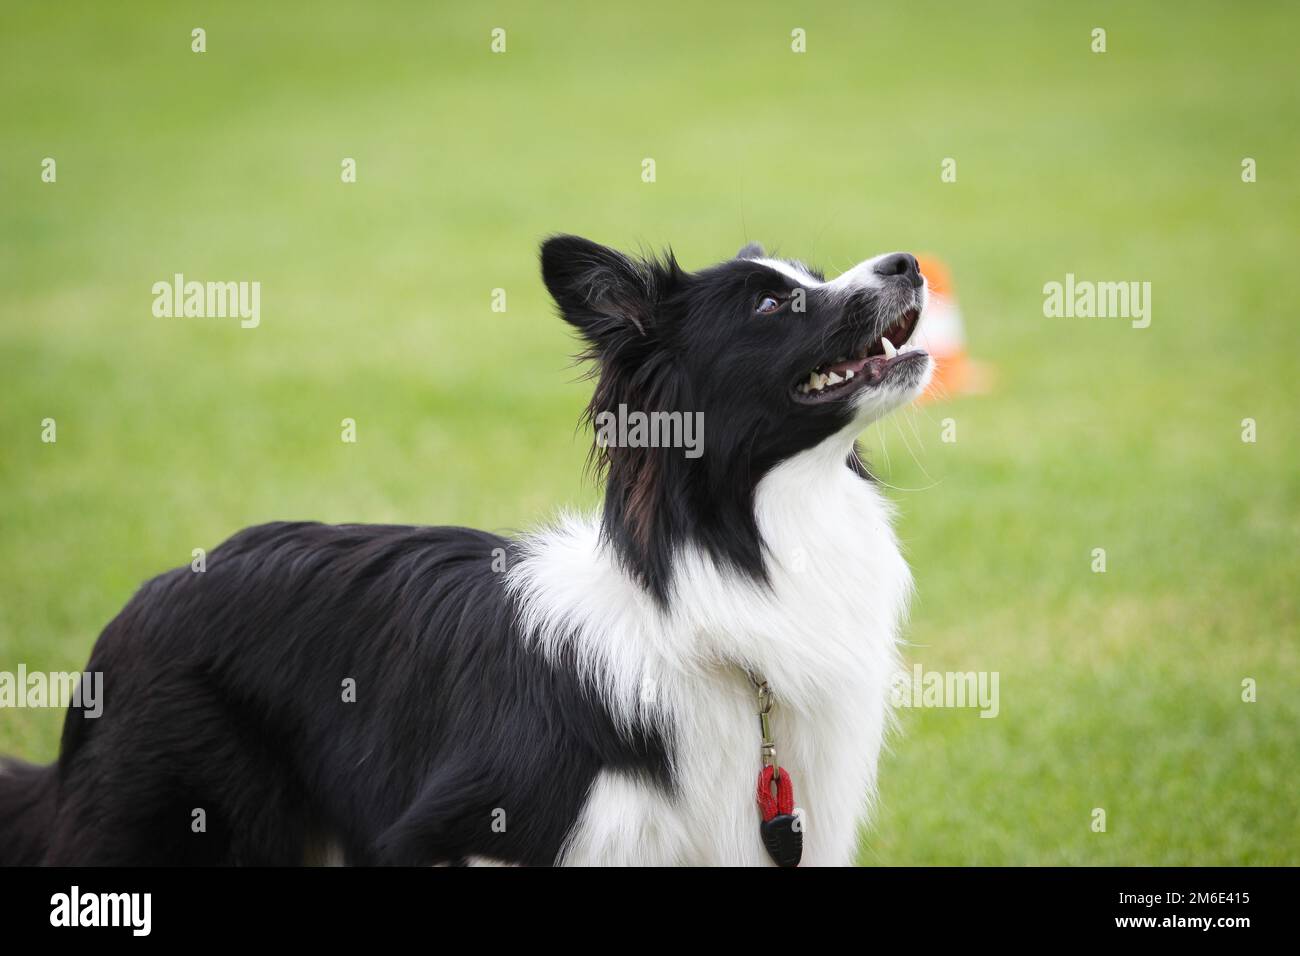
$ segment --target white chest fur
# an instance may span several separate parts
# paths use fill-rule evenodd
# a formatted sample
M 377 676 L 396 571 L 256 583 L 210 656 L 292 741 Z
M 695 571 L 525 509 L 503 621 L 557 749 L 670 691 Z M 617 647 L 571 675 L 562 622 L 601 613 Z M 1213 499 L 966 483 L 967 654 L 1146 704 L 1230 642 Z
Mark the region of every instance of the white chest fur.
M 844 467 L 849 444 L 831 441 L 789 460 L 765 476 L 756 492 L 755 515 L 768 552 L 770 588 L 758 587 L 692 550 L 678 556 L 670 612 L 662 613 L 601 545 L 595 519 L 571 517 L 530 539 L 525 560 L 510 572 L 510 585 L 520 598 L 529 628 L 547 654 L 568 650 L 619 720 L 646 719 L 668 730 L 677 791 L 671 797 L 637 779 L 607 772 L 598 777 L 564 853 L 570 864 L 766 864 L 754 795 L 760 760 L 756 699 L 745 669 L 765 675 L 776 699 L 772 723 L 780 764 L 792 773 L 797 805 L 805 815 L 804 864 L 852 864 L 860 827 L 875 791 L 876 765 L 888 718 L 888 689 L 897 665 L 897 633 L 910 591 L 910 576 L 889 524 L 890 507 L 877 490 Z

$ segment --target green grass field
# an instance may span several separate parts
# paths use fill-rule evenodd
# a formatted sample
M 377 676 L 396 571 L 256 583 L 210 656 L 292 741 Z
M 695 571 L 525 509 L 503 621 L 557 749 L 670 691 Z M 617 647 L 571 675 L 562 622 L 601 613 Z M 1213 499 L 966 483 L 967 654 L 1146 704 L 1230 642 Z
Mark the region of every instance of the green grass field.
M 98 632 L 143 580 L 255 521 L 292 518 L 527 528 L 567 504 L 596 504 L 576 423 L 587 392 L 536 272 L 538 238 L 566 230 L 626 248 L 672 246 L 686 267 L 709 265 L 751 238 L 834 271 L 883 250 L 933 251 L 951 264 L 975 355 L 997 367 L 994 393 L 906 411 L 863 436 L 893 500 L 918 586 L 907 657 L 928 669 L 999 672 L 1002 710 L 995 720 L 965 709 L 908 711 L 882 770 L 881 808 L 860 852 L 864 864 L 1239 864 L 1300 862 L 1296 807 L 1300 722 L 1300 455 L 1297 451 L 1300 99 L 1293 53 L 1300 15 L 1293 5 L 969 4 L 653 4 L 630 5 L 354 5 L 22 4 L 0 13 L 0 384 L 0 669 L 80 669 Z M 242 330 L 237 320 L 153 318 L 151 285 L 173 275 L 262 282 L 261 326 Z M 1152 282 L 1152 320 L 1044 318 L 1042 286 L 1065 276 Z M 53 710 L 0 710 L 0 752 L 53 759 L 62 716 Z M 507 52 L 489 52 L 491 28 L 507 28 Z M 1092 28 L 1107 29 L 1107 53 L 1090 52 Z M 357 183 L 340 182 L 342 158 L 357 159 Z M 207 30 L 207 53 L 190 52 L 192 28 Z M 357 420 L 357 444 L 339 441 L 345 417 Z M 940 182 L 943 158 L 957 159 L 957 182 Z M 807 30 L 807 53 L 790 51 L 793 28 Z M 1093 548 L 1106 548 L 1107 573 L 1091 572 Z M 43 158 L 57 160 L 57 182 L 41 182 Z M 1257 160 L 1258 182 L 1242 182 L 1243 158 Z M 57 443 L 41 442 L 44 418 L 57 421 Z M 507 312 L 490 310 L 494 288 L 507 290 Z M 1242 442 L 1242 419 L 1257 421 L 1257 442 Z M 957 442 L 939 440 L 943 419 L 956 421 Z M 1257 702 L 1241 701 L 1243 679 L 1257 681 Z M 1092 809 L 1106 810 L 1106 833 L 1092 832 Z M 656 159 L 656 182 L 640 179 L 645 157 Z

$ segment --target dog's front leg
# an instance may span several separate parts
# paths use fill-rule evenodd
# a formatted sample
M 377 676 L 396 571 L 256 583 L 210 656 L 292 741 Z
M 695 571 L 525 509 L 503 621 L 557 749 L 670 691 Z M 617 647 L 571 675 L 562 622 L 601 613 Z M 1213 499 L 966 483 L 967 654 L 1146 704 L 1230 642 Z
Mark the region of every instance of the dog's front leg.
M 473 854 L 482 842 L 481 833 L 488 825 L 487 813 L 480 808 L 493 806 L 488 780 L 463 764 L 453 763 L 434 773 L 413 802 L 374 842 L 376 862 L 384 865 L 421 866 L 459 863 Z

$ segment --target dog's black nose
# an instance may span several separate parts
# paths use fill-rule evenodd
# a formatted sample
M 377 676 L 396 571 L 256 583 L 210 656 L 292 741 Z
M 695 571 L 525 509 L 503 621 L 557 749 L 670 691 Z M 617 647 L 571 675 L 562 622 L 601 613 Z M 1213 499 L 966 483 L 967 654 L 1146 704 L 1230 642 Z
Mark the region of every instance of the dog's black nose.
M 874 272 L 883 277 L 889 277 L 898 276 L 907 279 L 913 287 L 920 287 L 923 283 L 917 259 L 909 253 L 895 253 L 884 257 L 874 266 Z

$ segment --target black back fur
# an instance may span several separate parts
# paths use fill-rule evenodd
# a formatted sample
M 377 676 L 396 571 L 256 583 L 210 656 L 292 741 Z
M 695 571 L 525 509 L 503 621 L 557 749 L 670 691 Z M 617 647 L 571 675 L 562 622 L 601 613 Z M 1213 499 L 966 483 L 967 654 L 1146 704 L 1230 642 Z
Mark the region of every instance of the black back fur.
M 104 672 L 104 714 L 95 720 L 69 710 L 56 774 L 62 799 L 57 814 L 47 811 L 48 845 L 21 840 L 0 821 L 0 863 L 99 864 L 298 864 L 328 838 L 340 843 L 350 863 L 433 863 L 475 855 L 528 864 L 552 863 L 598 768 L 620 768 L 668 783 L 665 744 L 653 733 L 621 734 L 570 672 L 550 667 L 522 641 L 496 563 L 514 559 L 514 544 L 503 538 L 469 529 L 279 523 L 248 528 L 211 553 L 204 573 L 180 567 L 147 583 L 103 632 L 86 669 Z M 193 832 L 194 810 L 206 814 L 206 833 Z M 355 703 L 344 702 L 344 681 L 355 681 Z M 35 791 L 27 773 L 11 793 Z

